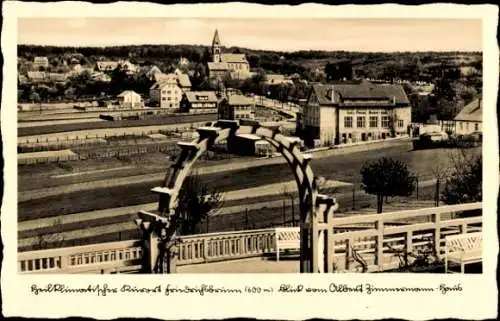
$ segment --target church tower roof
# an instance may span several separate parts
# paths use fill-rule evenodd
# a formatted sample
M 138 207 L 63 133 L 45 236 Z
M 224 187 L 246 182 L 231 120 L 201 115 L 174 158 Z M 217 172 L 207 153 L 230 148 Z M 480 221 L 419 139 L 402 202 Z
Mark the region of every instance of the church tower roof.
M 218 33 L 218 31 L 216 28 L 213 40 L 212 45 L 220 45 L 220 41 Z

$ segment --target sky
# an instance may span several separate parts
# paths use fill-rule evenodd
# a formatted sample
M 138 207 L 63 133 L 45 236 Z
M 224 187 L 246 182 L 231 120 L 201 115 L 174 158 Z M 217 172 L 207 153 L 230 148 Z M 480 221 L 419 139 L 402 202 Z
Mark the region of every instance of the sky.
M 18 44 L 26 44 L 67 46 L 94 46 L 156 44 L 178 44 L 211 45 L 214 31 L 218 29 L 222 45 L 227 47 L 236 46 L 254 49 L 261 49 L 283 51 L 310 50 L 335 50 L 380 52 L 403 51 L 482 51 L 482 21 L 478 19 L 300 19 L 293 18 L 283 19 L 270 18 L 262 19 L 166 18 L 18 18 Z

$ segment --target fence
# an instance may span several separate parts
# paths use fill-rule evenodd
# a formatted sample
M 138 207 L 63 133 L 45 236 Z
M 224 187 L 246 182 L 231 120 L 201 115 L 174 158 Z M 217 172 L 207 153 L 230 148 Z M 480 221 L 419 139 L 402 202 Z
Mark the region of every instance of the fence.
M 356 261 L 365 261 L 367 271 L 385 271 L 398 266 L 399 260 L 393 249 L 402 249 L 407 253 L 413 252 L 427 245 L 426 238 L 430 238 L 438 258 L 443 252 L 444 237 L 448 235 L 478 231 L 482 231 L 482 216 L 461 217 L 457 213 L 465 211 L 481 210 L 482 203 L 472 203 L 380 214 L 337 217 L 330 220 L 331 233 L 326 253 L 328 264 L 337 272 L 358 269 L 352 263 Z M 126 271 L 139 271 L 142 252 L 139 241 L 135 240 L 37 251 L 23 252 L 18 253 L 18 272 L 23 273 L 116 273 Z M 275 253 L 275 229 L 261 229 L 234 232 L 216 233 L 182 236 L 178 251 L 177 265 L 182 265 L 239 259 Z

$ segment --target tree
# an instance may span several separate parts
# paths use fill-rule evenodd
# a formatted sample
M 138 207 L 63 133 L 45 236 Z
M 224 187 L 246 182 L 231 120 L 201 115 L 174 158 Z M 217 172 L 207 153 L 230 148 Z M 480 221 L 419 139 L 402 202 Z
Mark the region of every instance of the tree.
M 210 215 L 212 215 L 219 211 L 223 204 L 223 193 L 216 190 L 210 190 L 207 184 L 202 182 L 199 175 L 196 173 L 186 178 L 178 196 L 178 206 L 176 210 L 179 235 L 186 235 L 198 233 L 200 230 L 200 225 L 204 220 L 208 220 Z
M 442 201 L 447 204 L 455 204 L 473 202 L 478 202 L 482 201 L 482 156 L 469 155 L 463 149 L 460 153 L 450 156 L 452 167 L 452 172 L 446 180 L 444 190 L 441 197 Z
M 393 196 L 407 196 L 411 195 L 414 189 L 415 177 L 408 169 L 405 162 L 386 157 L 384 157 L 374 161 L 369 161 L 364 164 L 363 165 L 360 172 L 362 185 L 366 193 L 377 195 L 377 213 L 382 213 L 383 199 L 384 197 Z

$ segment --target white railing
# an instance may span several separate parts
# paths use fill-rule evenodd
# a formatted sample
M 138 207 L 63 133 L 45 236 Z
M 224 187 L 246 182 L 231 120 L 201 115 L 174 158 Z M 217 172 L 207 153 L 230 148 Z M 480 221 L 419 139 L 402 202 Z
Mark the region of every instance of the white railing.
M 361 268 L 362 264 L 354 260 L 353 251 L 360 255 L 367 265 L 370 271 L 380 271 L 397 268 L 400 263 L 399 255 L 406 253 L 415 253 L 427 247 L 435 252 L 438 259 L 443 257 L 444 249 L 443 245 L 445 236 L 462 233 L 482 231 L 482 216 L 460 218 L 456 213 L 464 211 L 478 210 L 482 209 L 482 203 L 471 203 L 467 204 L 453 205 L 388 213 L 363 215 L 333 218 L 330 223 L 335 227 L 332 239 L 334 252 L 330 253 L 331 263 L 339 271 Z M 350 229 L 357 224 L 365 227 L 357 230 Z M 342 227 L 347 225 L 351 226 L 349 230 Z
M 393 251 L 398 250 L 411 253 L 429 245 L 433 247 L 440 257 L 444 252 L 443 242 L 446 235 L 482 231 L 482 216 L 462 218 L 456 216 L 457 212 L 482 209 L 482 203 L 472 203 L 386 213 L 338 217 L 329 220 L 334 229 L 330 239 L 333 244 L 328 255 L 329 264 L 338 271 L 359 269 L 360 265 L 353 257 L 353 251 L 364 259 L 370 271 L 380 271 L 398 267 L 399 259 Z M 142 250 L 138 240 L 25 252 L 18 253 L 18 273 L 114 273 L 137 272 L 141 267 Z M 264 229 L 182 236 L 178 249 L 177 266 L 239 259 L 276 253 L 276 228 Z
M 265 229 L 218 233 L 183 236 L 179 248 L 177 265 L 184 265 L 198 263 L 202 263 L 258 256 L 268 253 L 272 253 L 275 249 L 275 229 Z
M 141 266 L 142 249 L 138 240 L 114 242 L 82 246 L 23 252 L 18 252 L 18 273 L 62 273 L 66 274 L 79 273 L 121 273 L 129 271 L 138 271 Z

